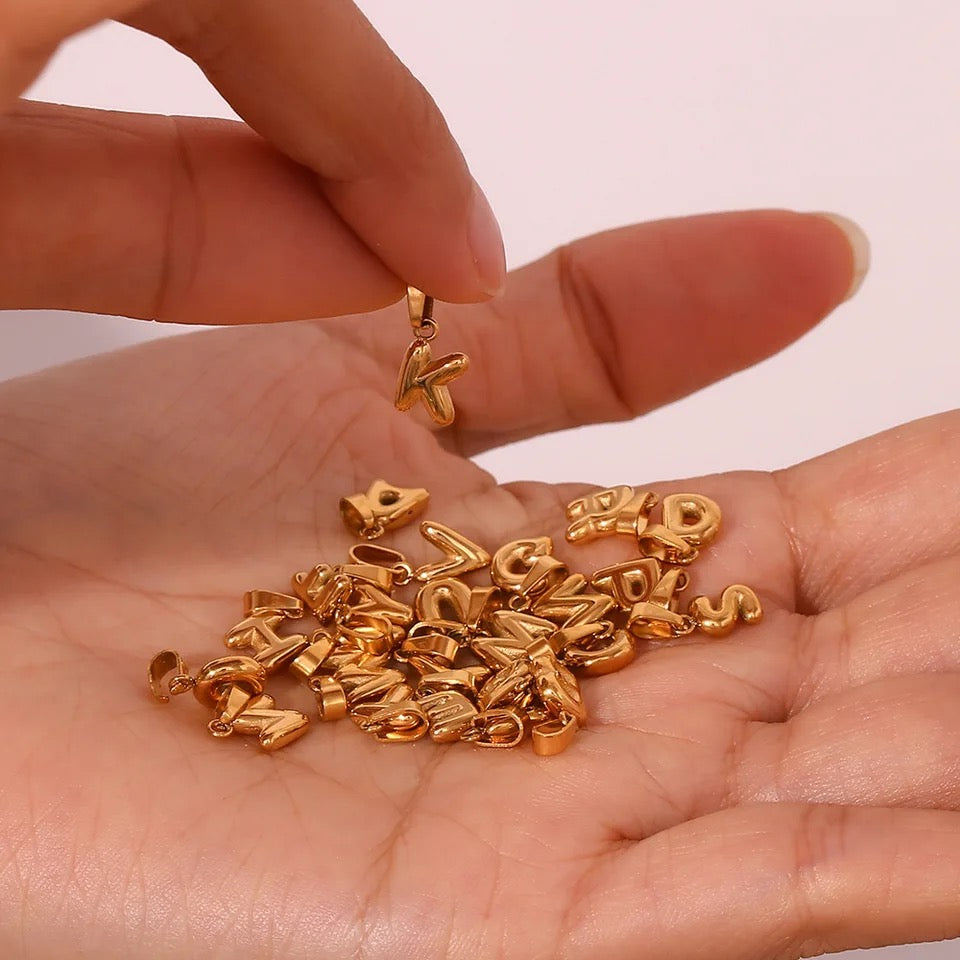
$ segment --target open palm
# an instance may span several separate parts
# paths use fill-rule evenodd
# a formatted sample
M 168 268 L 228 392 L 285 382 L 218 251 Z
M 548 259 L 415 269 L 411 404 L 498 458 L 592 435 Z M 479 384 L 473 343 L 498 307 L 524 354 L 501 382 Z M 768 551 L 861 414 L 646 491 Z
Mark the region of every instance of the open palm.
M 342 558 L 349 543 L 335 501 L 379 476 L 432 490 L 430 514 L 491 548 L 520 535 L 550 533 L 562 545 L 563 502 L 583 487 L 497 484 L 465 457 L 487 445 L 581 422 L 631 416 L 771 352 L 830 311 L 850 283 L 850 256 L 841 232 L 817 217 L 767 213 L 674 221 L 594 237 L 515 274 L 506 297 L 493 306 L 442 310 L 440 345 L 472 354 L 473 372 L 455 386 L 458 427 L 441 435 L 391 408 L 392 378 L 406 338 L 402 314 L 208 333 L 167 340 L 12 382 L 0 388 L 2 697 L 8 722 L 0 750 L 0 946 L 12 957 L 182 958 L 629 957 L 752 960 L 960 933 L 960 816 L 960 646 L 955 639 L 956 513 L 944 500 L 960 454 L 951 417 L 920 423 L 778 475 L 722 475 L 683 485 L 715 497 L 725 510 L 726 532 L 697 565 L 697 587 L 710 594 L 734 579 L 753 584 L 767 608 L 764 623 L 724 639 L 646 651 L 624 672 L 583 683 L 591 721 L 568 752 L 555 758 L 453 745 L 380 746 L 348 722 L 319 725 L 290 749 L 264 755 L 249 741 L 214 741 L 192 697 L 162 709 L 147 696 L 144 664 L 159 648 L 178 648 L 193 666 L 216 655 L 249 587 L 284 589 L 293 570 Z M 607 542 L 564 551 L 574 569 L 589 570 L 628 553 L 628 546 Z M 426 554 L 409 529 L 390 540 L 418 558 Z

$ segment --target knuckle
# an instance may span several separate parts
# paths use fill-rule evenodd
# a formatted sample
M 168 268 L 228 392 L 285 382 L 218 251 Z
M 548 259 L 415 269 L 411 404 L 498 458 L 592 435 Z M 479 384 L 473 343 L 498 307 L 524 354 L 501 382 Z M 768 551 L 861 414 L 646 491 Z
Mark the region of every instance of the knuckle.
M 789 865 L 792 895 L 791 912 L 791 940 L 793 947 L 790 956 L 815 956 L 830 950 L 830 921 L 824 910 L 824 899 L 830 888 L 832 875 L 846 854 L 850 821 L 848 807 L 824 804 L 808 806 L 798 818 L 793 831 Z
M 603 395 L 612 398 L 612 408 L 609 414 L 609 419 L 624 419 L 634 415 L 636 406 L 629 393 L 627 372 L 620 360 L 622 351 L 617 334 L 617 326 L 611 307 L 599 288 L 590 270 L 582 263 L 576 244 L 568 244 L 556 250 L 557 279 L 564 315 L 573 337 L 581 348 L 579 352 L 594 359 L 603 387 Z

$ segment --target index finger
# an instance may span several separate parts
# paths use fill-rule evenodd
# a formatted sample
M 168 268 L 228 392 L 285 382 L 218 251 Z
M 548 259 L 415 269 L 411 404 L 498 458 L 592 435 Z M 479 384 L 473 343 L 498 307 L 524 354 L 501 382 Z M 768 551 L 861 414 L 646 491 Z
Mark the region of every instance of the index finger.
M 319 176 L 318 189 L 365 244 L 397 277 L 450 301 L 474 301 L 493 295 L 501 288 L 506 270 L 498 225 L 434 101 L 349 0 L 287 0 L 282 5 L 263 0 L 156 0 L 145 5 L 141 0 L 72 0 L 37 5 L 26 0 L 0 0 L 0 107 L 6 106 L 33 80 L 61 39 L 106 17 L 116 17 L 166 40 L 196 61 L 234 107 L 261 135 Z
M 472 178 L 436 104 L 350 0 L 229 0 L 164 0 L 142 7 L 125 20 L 164 39 L 196 61 L 229 102 L 252 127 L 294 159 L 316 172 L 326 199 L 395 275 L 441 299 L 464 302 L 483 299 L 498 292 L 506 275 L 499 229 L 484 195 Z

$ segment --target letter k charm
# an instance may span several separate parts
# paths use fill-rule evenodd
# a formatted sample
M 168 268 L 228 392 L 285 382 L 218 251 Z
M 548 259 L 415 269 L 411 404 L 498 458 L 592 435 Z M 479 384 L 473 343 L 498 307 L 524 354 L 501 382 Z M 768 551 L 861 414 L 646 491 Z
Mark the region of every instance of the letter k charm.
M 422 400 L 433 421 L 445 427 L 453 422 L 455 415 L 453 402 L 447 384 L 462 375 L 468 368 L 469 358 L 463 353 L 448 354 L 433 362 L 430 344 L 425 339 L 417 338 L 408 346 L 399 375 L 395 401 L 396 408 L 404 412 L 414 406 L 418 399 Z

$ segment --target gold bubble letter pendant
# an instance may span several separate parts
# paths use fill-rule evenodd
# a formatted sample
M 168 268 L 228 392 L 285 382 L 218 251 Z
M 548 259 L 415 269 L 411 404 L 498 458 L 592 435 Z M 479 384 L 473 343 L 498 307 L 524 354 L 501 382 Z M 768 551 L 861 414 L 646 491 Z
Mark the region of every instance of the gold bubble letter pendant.
M 421 399 L 434 422 L 442 426 L 450 425 L 454 421 L 455 411 L 447 384 L 462 375 L 468 367 L 470 359 L 464 354 L 455 352 L 433 361 L 430 342 L 436 335 L 438 327 L 432 316 L 433 299 L 414 287 L 408 287 L 407 298 L 409 315 L 415 338 L 406 351 L 399 375 L 394 406 L 403 411 L 409 410 Z

